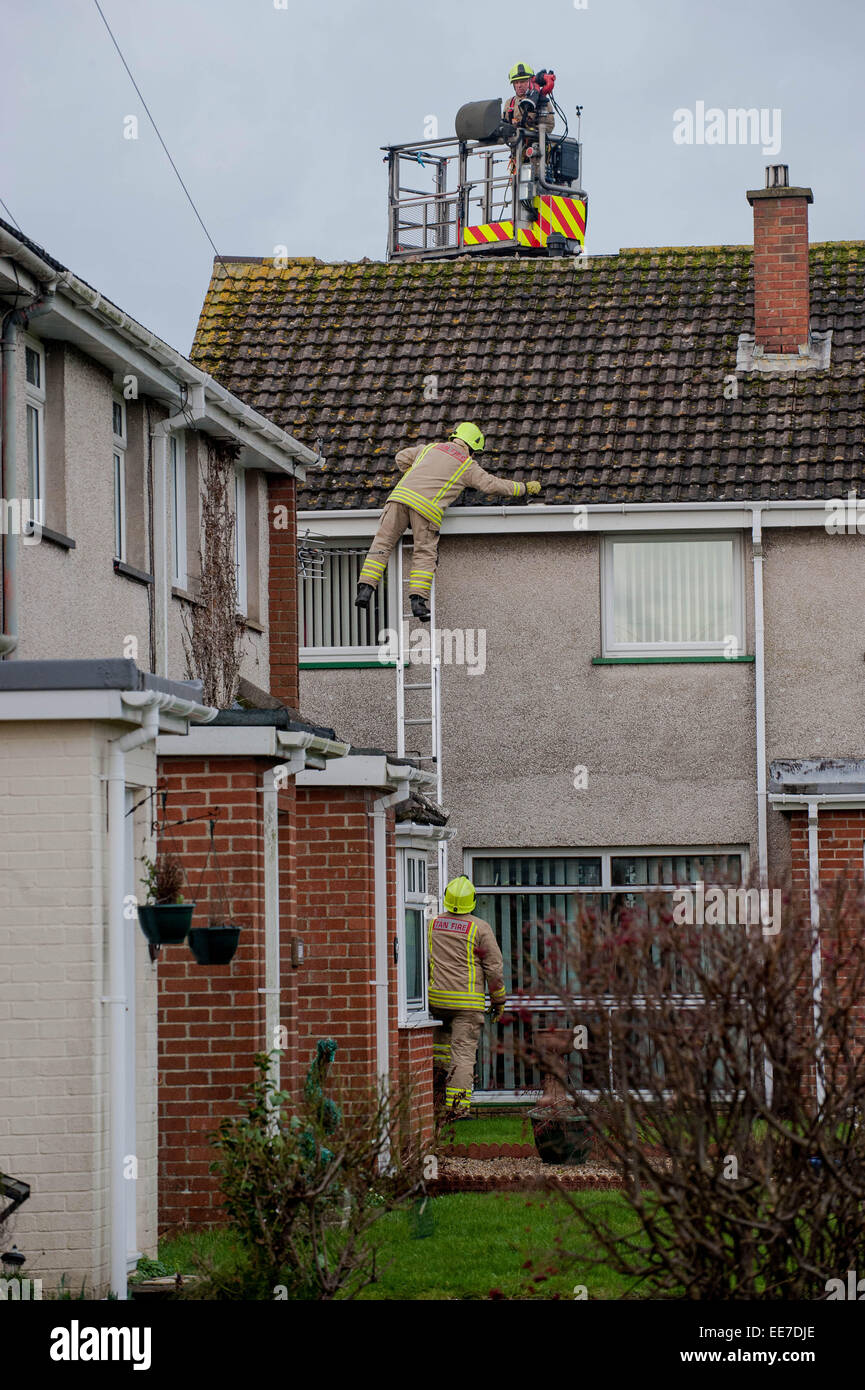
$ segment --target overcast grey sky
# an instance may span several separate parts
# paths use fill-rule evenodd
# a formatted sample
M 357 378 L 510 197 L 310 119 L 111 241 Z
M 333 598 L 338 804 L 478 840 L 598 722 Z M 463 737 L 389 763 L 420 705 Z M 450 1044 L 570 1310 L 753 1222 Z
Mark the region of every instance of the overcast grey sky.
M 583 104 L 584 185 L 589 195 L 587 250 L 593 255 L 629 246 L 749 243 L 752 215 L 744 191 L 763 184 L 766 163 L 789 163 L 791 182 L 812 186 L 811 240 L 860 239 L 865 233 L 862 91 L 865 9 L 863 0 L 554 0 L 535 7 L 523 0 L 313 0 L 101 0 L 104 12 L 220 253 L 270 257 L 276 246 L 328 260 L 384 259 L 386 242 L 386 180 L 380 145 L 422 139 L 426 116 L 437 115 L 441 135 L 452 133 L 454 113 L 464 101 L 510 94 L 506 74 L 517 60 L 557 71 L 556 98 L 569 116 Z M 188 353 L 213 257 L 91 0 L 2 0 L 4 75 L 0 95 L 3 154 L 0 195 L 26 234 L 173 345 Z M 781 148 L 768 156 L 755 144 L 676 144 L 674 111 L 751 106 L 781 113 Z M 139 117 L 139 139 L 124 139 L 124 119 Z

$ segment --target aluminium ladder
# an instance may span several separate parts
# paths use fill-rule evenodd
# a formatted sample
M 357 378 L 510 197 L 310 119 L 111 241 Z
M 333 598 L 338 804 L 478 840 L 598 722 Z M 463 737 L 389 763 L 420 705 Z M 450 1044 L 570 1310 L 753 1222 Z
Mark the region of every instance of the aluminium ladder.
M 409 651 L 408 639 L 411 633 L 419 629 L 425 633 L 428 626 L 413 619 L 404 576 L 405 553 L 404 542 L 400 537 L 396 555 L 396 611 L 399 616 L 396 660 L 397 730 L 397 752 L 400 757 L 406 757 L 406 731 L 417 729 L 423 736 L 416 757 L 421 766 L 436 773 L 436 801 L 441 807 L 443 794 L 442 772 L 441 659 L 435 648 L 436 618 L 434 577 L 430 595 L 429 647 L 423 649 L 427 655 L 426 661 L 416 662 L 410 658 L 418 649 L 414 643 Z M 443 896 L 447 881 L 447 839 L 437 841 L 437 882 L 438 912 L 443 911 Z

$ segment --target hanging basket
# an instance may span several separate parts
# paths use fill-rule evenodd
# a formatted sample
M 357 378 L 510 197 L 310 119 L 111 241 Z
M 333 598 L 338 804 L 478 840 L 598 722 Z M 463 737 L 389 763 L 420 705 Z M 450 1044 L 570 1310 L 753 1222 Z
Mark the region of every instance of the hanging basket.
M 204 965 L 223 965 L 229 963 L 235 955 L 239 942 L 240 926 L 229 924 L 211 924 L 205 927 L 194 928 L 189 932 L 188 943 L 198 963 Z
M 149 944 L 156 946 L 181 943 L 189 934 L 195 902 L 181 903 L 139 905 L 138 910 L 139 923 Z

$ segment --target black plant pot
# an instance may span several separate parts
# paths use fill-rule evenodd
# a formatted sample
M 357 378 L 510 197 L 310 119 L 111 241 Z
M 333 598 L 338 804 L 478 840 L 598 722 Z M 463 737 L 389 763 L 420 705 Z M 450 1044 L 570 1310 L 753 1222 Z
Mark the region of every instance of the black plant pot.
M 528 1113 L 533 1126 L 535 1146 L 543 1163 L 579 1165 L 585 1162 L 591 1150 L 591 1132 L 585 1118 L 572 1112 L 563 1114 L 552 1107 L 537 1107 Z
M 150 945 L 158 946 L 170 944 L 178 944 L 184 940 L 189 932 L 195 903 L 174 903 L 143 905 L 138 907 L 139 923 Z
M 223 965 L 230 962 L 237 950 L 241 927 L 229 924 L 217 924 L 192 929 L 189 934 L 189 945 L 199 964 L 206 965 Z

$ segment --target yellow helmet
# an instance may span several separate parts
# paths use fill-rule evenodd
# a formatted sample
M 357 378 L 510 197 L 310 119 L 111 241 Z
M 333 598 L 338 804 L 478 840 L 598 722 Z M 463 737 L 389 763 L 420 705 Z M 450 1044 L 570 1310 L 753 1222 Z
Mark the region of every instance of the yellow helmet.
M 447 886 L 444 897 L 444 906 L 446 911 L 456 913 L 468 913 L 474 910 L 476 903 L 476 894 L 474 886 L 466 876 L 461 876 L 452 880 Z
M 508 76 L 508 80 L 512 83 L 518 80 L 522 80 L 530 78 L 534 76 L 534 71 L 529 64 L 521 63 L 517 63 L 511 69 Z
M 472 451 L 479 452 L 483 451 L 485 443 L 484 435 L 476 425 L 470 422 L 462 422 L 456 426 L 451 435 L 451 439 L 459 439 L 466 443 Z

